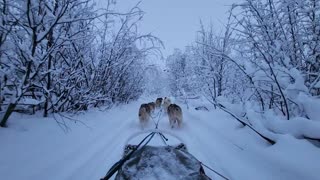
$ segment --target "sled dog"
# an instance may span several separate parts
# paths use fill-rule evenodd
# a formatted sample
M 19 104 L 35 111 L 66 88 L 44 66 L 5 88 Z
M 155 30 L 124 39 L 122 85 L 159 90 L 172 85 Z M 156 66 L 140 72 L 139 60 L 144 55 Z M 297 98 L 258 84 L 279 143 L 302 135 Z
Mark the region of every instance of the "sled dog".
M 154 111 L 156 107 L 156 103 L 154 102 L 150 102 L 149 104 L 148 102 L 149 109 L 150 107 L 150 112 L 154 112 Z
M 141 104 L 140 109 L 139 107 L 139 112 L 138 117 L 139 115 L 139 121 L 142 128 L 143 129 L 147 124 L 150 118 L 151 109 L 150 108 L 148 104 Z
M 160 108 L 163 100 L 163 98 L 157 98 L 155 103 L 157 108 Z
M 164 112 L 167 112 L 167 109 L 171 103 L 171 100 L 167 97 L 165 97 L 163 102 L 163 106 Z
M 169 121 L 171 128 L 173 128 L 176 121 L 178 125 L 179 128 L 181 126 L 183 117 L 182 115 L 182 111 L 180 107 L 181 106 L 179 106 L 175 104 L 170 104 L 168 107 L 167 114 L 168 112 Z

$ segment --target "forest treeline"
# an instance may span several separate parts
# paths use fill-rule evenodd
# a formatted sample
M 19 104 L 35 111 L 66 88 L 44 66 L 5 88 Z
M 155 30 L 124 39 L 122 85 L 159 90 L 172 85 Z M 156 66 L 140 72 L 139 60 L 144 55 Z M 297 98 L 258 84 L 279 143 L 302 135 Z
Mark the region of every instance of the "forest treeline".
M 205 25 L 201 22 L 195 41 L 184 50 L 176 49 L 174 53 L 167 58 L 167 65 L 170 70 L 171 84 L 170 82 L 171 92 L 177 96 L 186 96 L 190 94 L 203 94 L 215 105 L 221 97 L 227 98 L 230 102 L 241 104 L 245 108 L 261 112 L 265 112 L 269 110 L 281 115 L 288 120 L 294 117 L 303 117 L 309 119 L 319 119 L 308 112 L 308 107 L 314 106 L 314 100 L 319 99 L 320 91 L 320 1 L 316 0 L 301 1 L 297 0 L 245 0 L 241 3 L 235 4 L 230 8 L 228 20 L 222 32 L 214 30 L 214 25 Z
M 116 2 L 112 0 L 104 1 L 104 7 L 98 7 L 93 0 L 0 0 L 0 6 L 0 109 L 1 113 L 0 120 L 0 126 L 5 127 L 12 112 L 34 113 L 36 111 L 42 111 L 45 118 L 50 113 L 70 111 L 74 112 L 87 109 L 90 107 L 109 106 L 113 104 L 126 102 L 137 99 L 143 92 L 143 84 L 145 80 L 143 76 L 144 62 L 147 54 L 158 50 L 162 43 L 159 39 L 150 34 L 140 34 L 138 26 L 145 13 L 137 5 L 127 12 L 119 12 L 115 10 Z

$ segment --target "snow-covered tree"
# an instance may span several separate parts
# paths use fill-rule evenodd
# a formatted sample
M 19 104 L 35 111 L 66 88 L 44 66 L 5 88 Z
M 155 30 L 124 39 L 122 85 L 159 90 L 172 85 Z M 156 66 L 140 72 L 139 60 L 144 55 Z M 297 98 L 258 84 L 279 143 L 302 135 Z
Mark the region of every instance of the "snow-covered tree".
M 129 11 L 124 13 L 115 11 L 115 1 L 106 1 L 106 8 L 98 9 L 93 0 L 63 0 L 59 1 L 49 0 L 19 0 L 17 1 L 1 1 L 1 8 L 0 55 L 1 59 L 0 64 L 1 91 L 0 95 L 1 111 L 1 124 L 3 128 L 12 112 L 21 108 L 27 109 L 31 106 L 35 110 L 43 110 L 46 117 L 51 112 L 72 111 L 85 110 L 92 106 L 109 105 L 113 103 L 127 102 L 137 98 L 142 92 L 143 62 L 149 52 L 155 50 L 161 42 L 155 37 L 150 34 L 140 34 L 138 24 L 143 17 L 143 13 L 137 5 Z

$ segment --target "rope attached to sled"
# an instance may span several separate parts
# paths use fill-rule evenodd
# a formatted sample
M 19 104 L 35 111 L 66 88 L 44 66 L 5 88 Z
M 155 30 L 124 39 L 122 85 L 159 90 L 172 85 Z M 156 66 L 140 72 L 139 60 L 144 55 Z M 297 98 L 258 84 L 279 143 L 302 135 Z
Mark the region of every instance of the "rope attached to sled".
M 226 177 L 221 174 L 208 166 L 203 163 L 199 161 L 201 165 L 202 165 L 208 169 L 215 173 L 221 177 L 226 180 L 228 180 L 230 179 Z
M 152 119 L 155 125 L 155 130 L 159 129 L 158 128 L 159 122 L 162 116 L 163 109 L 160 109 L 155 117 L 154 117 L 150 115 L 150 116 Z M 168 146 L 167 142 L 165 141 L 168 141 L 168 137 L 167 139 L 161 132 L 156 133 L 160 136 L 160 138 L 165 145 Z M 158 118 L 157 121 L 156 123 L 154 119 L 157 118 Z
M 163 109 L 160 109 L 156 115 L 155 117 L 154 115 L 154 117 L 150 115 L 150 116 L 152 119 L 155 125 L 155 129 L 158 129 L 158 125 L 160 120 L 162 116 L 162 113 Z M 157 122 L 155 122 L 155 120 L 153 119 L 158 118 Z

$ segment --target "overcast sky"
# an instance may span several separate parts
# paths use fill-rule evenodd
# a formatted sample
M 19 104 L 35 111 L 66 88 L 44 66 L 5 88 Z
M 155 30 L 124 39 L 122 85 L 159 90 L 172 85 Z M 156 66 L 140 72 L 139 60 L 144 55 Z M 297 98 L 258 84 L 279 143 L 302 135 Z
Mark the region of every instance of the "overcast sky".
M 179 48 L 183 49 L 184 47 L 194 41 L 196 31 L 199 30 L 199 23 L 201 18 L 205 24 L 210 24 L 211 21 L 218 33 L 222 25 L 226 20 L 227 16 L 227 12 L 233 2 L 239 2 L 239 0 L 142 0 L 140 7 L 146 13 L 143 21 L 141 24 L 141 31 L 145 33 L 151 32 L 163 41 L 166 48 L 163 52 L 165 56 L 170 55 L 173 51 L 174 48 Z M 141 0 L 117 0 L 117 6 L 125 10 L 135 5 L 135 4 Z

